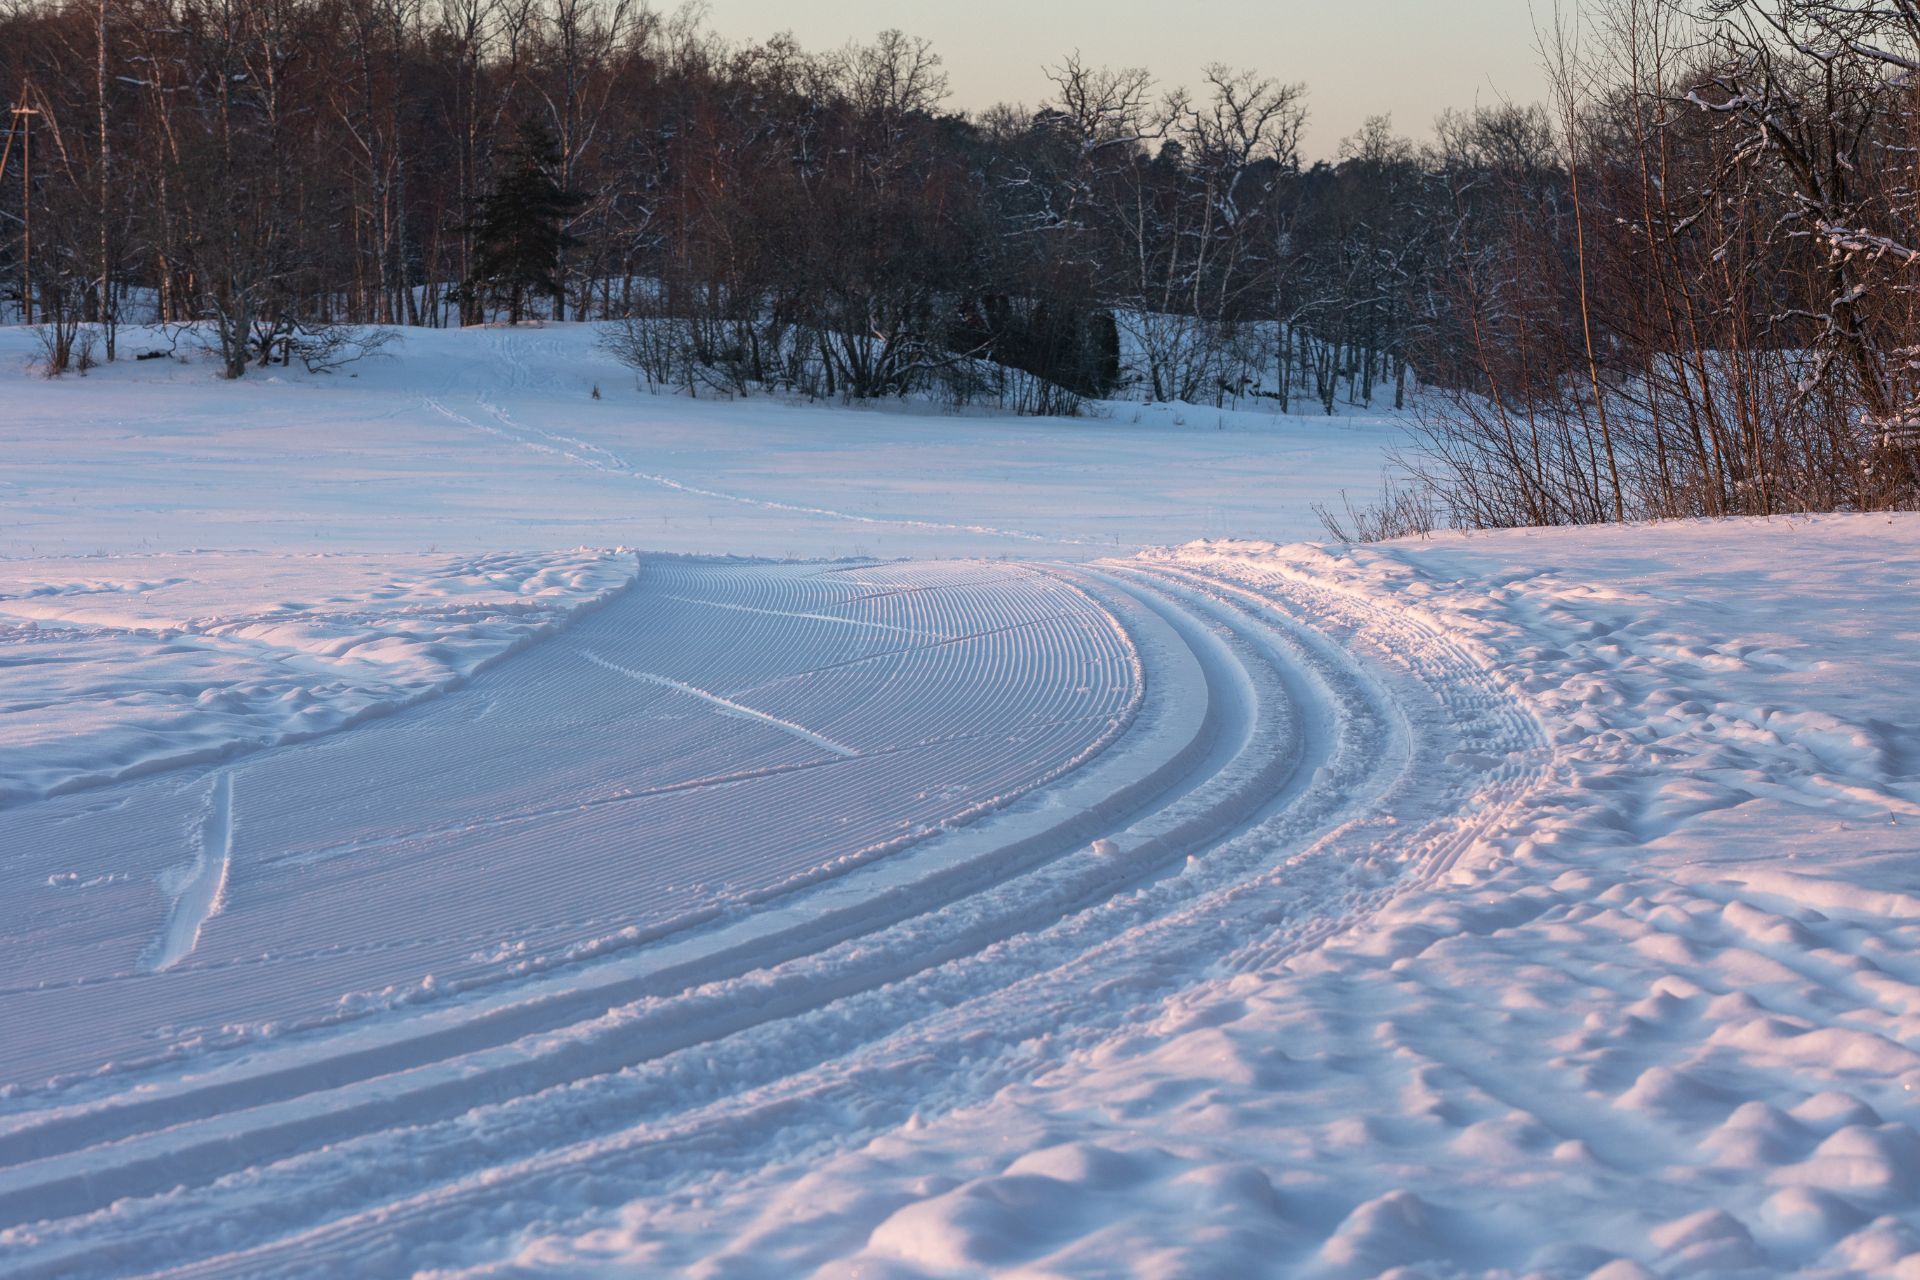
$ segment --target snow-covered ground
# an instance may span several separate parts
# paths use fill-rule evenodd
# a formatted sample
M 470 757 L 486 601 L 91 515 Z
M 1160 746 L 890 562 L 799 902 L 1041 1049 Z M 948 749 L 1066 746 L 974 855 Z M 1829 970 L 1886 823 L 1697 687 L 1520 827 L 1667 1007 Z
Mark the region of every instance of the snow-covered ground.
M 122 332 L 122 360 L 81 377 L 39 380 L 25 368 L 35 346 L 25 330 L 0 328 L 0 416 L 7 451 L 0 477 L 0 556 L 17 557 L 211 547 L 314 551 L 550 551 L 556 547 L 630 545 L 653 551 L 786 557 L 1090 555 L 1227 534 L 1291 540 L 1320 533 L 1310 506 L 1345 488 L 1366 496 L 1378 489 L 1382 451 L 1401 437 L 1391 417 L 1291 415 L 1117 402 L 1079 420 L 964 416 L 919 405 L 786 405 L 767 397 L 727 402 L 643 394 L 633 373 L 596 349 L 592 325 L 523 330 L 411 330 L 387 351 L 325 376 L 274 367 L 228 385 L 213 379 L 208 361 L 132 360 L 134 352 L 191 348 L 148 329 Z
M 1308 503 L 1372 485 L 1393 424 L 1149 409 L 1071 424 L 637 396 L 578 330 L 423 334 L 360 376 L 217 385 L 203 366 L 143 362 L 51 384 L 0 370 L 0 781 L 0 1272 L 11 1275 L 1371 1276 L 1920 1275 L 1920 558 L 1920 518 L 1854 517 L 1466 536 L 1349 549 L 1311 546 Z
M 152 771 L 221 759 L 250 748 L 306 738 L 367 719 L 439 692 L 627 586 L 638 571 L 634 555 L 618 552 L 579 551 L 544 555 L 351 555 L 206 552 L 0 561 L 0 758 L 0 804 L 77 789 Z

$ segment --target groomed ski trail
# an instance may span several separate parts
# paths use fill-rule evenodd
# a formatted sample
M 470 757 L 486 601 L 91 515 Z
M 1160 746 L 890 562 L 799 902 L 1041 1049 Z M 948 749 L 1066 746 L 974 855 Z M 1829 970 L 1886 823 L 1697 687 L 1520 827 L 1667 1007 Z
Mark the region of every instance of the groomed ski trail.
M 1465 651 L 1392 611 L 1303 582 L 1254 590 L 1170 566 L 1135 561 L 1025 569 L 1077 589 L 1133 637 L 1145 697 L 1112 743 L 1020 802 L 741 911 L 689 919 L 675 934 L 537 966 L 515 980 L 413 1015 L 400 1012 L 185 1073 L 111 1081 L 46 1114 L 17 1113 L 0 1121 L 0 1221 L 37 1223 L 30 1248 L 0 1247 L 0 1259 L 18 1274 L 276 1274 L 313 1264 L 380 1270 L 495 1214 L 557 1229 L 583 1199 L 631 1198 L 722 1175 L 744 1177 L 976 1099 L 1033 1068 L 1036 1037 L 1064 1046 L 1097 1044 L 1205 966 L 1256 967 L 1302 950 L 1446 868 L 1536 786 L 1550 754 L 1532 717 Z M 965 1070 L 935 1068 L 964 1043 Z M 408 1169 L 404 1183 L 365 1175 L 387 1167 Z M 850 1126 L 844 1098 L 864 1099 Z M 295 1204 L 328 1206 L 303 1219 Z

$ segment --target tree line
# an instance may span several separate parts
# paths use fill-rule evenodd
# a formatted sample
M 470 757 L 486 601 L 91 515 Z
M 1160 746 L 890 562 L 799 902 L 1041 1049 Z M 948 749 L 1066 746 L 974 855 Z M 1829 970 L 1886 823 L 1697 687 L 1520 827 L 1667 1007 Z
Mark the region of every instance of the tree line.
M 1459 524 L 1504 526 L 1915 506 L 1920 499 L 1920 275 L 1920 5 L 1913 0 L 1602 0 L 1579 25 L 1567 21 L 1542 33 L 1554 101 L 1531 119 L 1541 163 L 1501 162 L 1452 187 L 1460 209 L 1444 279 L 1454 338 L 1424 354 L 1442 389 L 1408 464 L 1419 488 Z
M 691 9 L 667 16 L 626 0 L 14 0 L 0 14 L 0 88 L 13 106 L 0 172 L 0 297 L 49 336 L 49 366 L 115 355 L 119 323 L 201 324 L 233 378 L 274 359 L 326 364 L 382 326 L 470 324 L 532 315 L 603 322 L 609 345 L 651 382 L 699 394 L 764 389 L 850 398 L 919 394 L 1052 414 L 1110 395 L 1334 412 L 1338 404 L 1412 403 L 1420 425 L 1401 491 L 1365 522 L 1387 532 L 1439 518 L 1487 526 L 1911 505 L 1920 486 L 1920 334 L 1913 333 L 1920 12 L 1915 0 L 1605 0 L 1542 35 L 1554 100 L 1448 112 L 1420 145 L 1374 119 L 1317 163 L 1302 158 L 1305 87 L 1218 65 L 1194 89 L 1159 90 L 1148 72 L 1059 60 L 1041 106 L 954 112 L 936 51 L 897 31 L 836 51 L 718 39 Z

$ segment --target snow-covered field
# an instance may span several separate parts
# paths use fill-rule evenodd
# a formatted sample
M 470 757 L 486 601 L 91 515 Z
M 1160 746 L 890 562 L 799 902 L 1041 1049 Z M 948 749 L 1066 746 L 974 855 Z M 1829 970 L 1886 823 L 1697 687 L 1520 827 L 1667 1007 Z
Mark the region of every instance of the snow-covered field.
M 1399 434 L 1388 418 L 1295 416 L 1166 405 L 1112 404 L 1096 419 L 964 417 L 920 405 L 860 407 L 654 397 L 635 390 L 634 374 L 597 351 L 589 325 L 528 330 L 410 330 L 390 350 L 323 377 L 274 367 L 227 386 L 211 380 L 209 363 L 128 357 L 177 345 L 152 329 L 123 332 L 121 362 L 50 383 L 25 369 L 35 347 L 25 330 L 0 327 L 0 415 L 7 452 L 0 478 L 0 557 L 63 556 L 206 547 L 314 551 L 535 551 L 625 544 L 653 551 L 791 558 L 1090 555 L 1227 534 L 1291 540 L 1320 532 L 1310 506 L 1344 487 L 1365 496 L 1378 489 L 1381 453 Z
M 1314 546 L 1309 503 L 1373 485 L 1394 424 L 1140 407 L 1073 424 L 639 396 L 578 328 L 422 334 L 352 376 L 216 384 L 205 365 L 142 361 L 51 384 L 22 373 L 23 337 L 0 341 L 0 1274 L 21 1275 L 1371 1276 L 1920 1275 L 1920 519 L 1865 517 L 1462 536 L 1351 549 Z

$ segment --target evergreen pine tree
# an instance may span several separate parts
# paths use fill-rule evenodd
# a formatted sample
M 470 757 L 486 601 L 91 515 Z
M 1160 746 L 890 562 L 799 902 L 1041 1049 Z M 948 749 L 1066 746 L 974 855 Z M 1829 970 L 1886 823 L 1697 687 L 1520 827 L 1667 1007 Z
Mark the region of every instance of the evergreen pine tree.
M 517 324 L 523 316 L 529 289 L 557 297 L 561 286 L 556 274 L 562 250 L 579 242 L 564 231 L 565 220 L 585 202 L 580 193 L 564 189 L 553 176 L 559 166 L 559 146 L 551 131 L 540 120 L 530 117 L 521 122 L 515 144 L 504 151 L 505 167 L 493 192 L 486 197 L 474 223 L 475 251 L 472 274 L 466 286 L 473 298 L 506 299 L 510 322 Z

